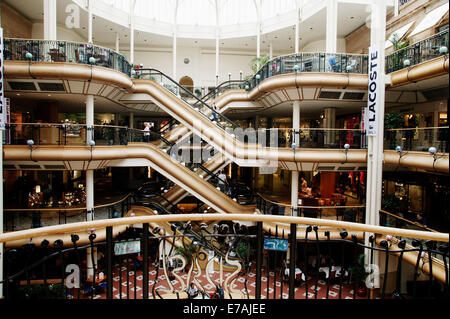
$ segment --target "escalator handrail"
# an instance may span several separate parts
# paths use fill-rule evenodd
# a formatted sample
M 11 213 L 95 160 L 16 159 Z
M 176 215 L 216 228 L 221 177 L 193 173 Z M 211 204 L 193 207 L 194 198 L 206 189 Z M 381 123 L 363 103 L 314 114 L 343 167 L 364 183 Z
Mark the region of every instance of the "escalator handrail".
M 239 126 L 228 118 L 214 110 L 213 108 L 193 94 L 188 90 L 182 86 L 176 81 L 162 72 L 156 69 L 150 68 L 139 69 L 139 74 L 136 73 L 136 76 L 139 77 L 143 75 L 145 71 L 150 72 L 150 75 L 153 71 L 154 72 L 163 76 L 166 78 L 175 85 L 180 88 L 183 92 L 187 94 L 192 98 L 196 100 L 198 100 L 194 103 L 200 103 L 208 108 L 220 118 L 224 119 L 226 121 L 234 127 L 232 128 L 238 128 Z M 194 106 L 193 105 L 187 102 L 185 103 L 189 104 L 192 108 Z M 203 114 L 205 117 L 207 116 Z
M 229 80 L 231 81 L 227 81 L 223 82 L 210 91 L 200 99 L 203 101 L 206 103 L 206 102 L 210 97 L 212 95 L 216 96 L 215 95 L 222 87 L 233 83 L 248 83 L 250 87 L 250 83 L 246 80 Z M 197 102 L 193 104 L 196 105 L 197 103 Z

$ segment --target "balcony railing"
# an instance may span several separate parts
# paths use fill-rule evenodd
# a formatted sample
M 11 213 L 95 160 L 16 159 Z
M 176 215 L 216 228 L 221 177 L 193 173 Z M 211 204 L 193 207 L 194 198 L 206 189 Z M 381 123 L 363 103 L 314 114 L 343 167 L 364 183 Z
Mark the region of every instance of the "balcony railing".
M 130 77 L 131 71 L 131 66 L 124 56 L 110 49 L 91 44 L 62 41 L 33 40 L 17 39 L 10 39 L 6 38 L 4 41 L 4 60 L 16 60 L 40 62 L 66 62 L 86 64 L 92 64 L 116 70 L 126 74 Z
M 432 59 L 448 53 L 449 41 L 449 30 L 445 30 L 428 38 L 397 51 L 387 56 L 386 57 L 385 73 L 389 73 L 430 60 Z
M 359 299 L 444 298 L 448 292 L 448 267 L 438 267 L 431 255 L 441 255 L 445 261 L 448 256 L 448 234 L 422 232 L 328 220 L 318 227 L 305 218 L 281 216 L 249 216 L 239 215 L 219 217 L 215 214 L 179 214 L 181 215 L 139 216 L 113 220 L 103 220 L 73 224 L 63 242 L 61 232 L 63 226 L 56 226 L 29 231 L 25 234 L 14 232 L 0 235 L 0 241 L 6 243 L 5 253 L 1 256 L 5 265 L 4 278 L 0 278 L 6 300 L 51 298 L 60 299 L 186 299 L 195 297 L 188 295 L 186 287 L 192 282 L 197 286 L 199 299 Z M 208 258 L 207 243 L 214 245 L 223 252 L 225 257 Z M 38 238 L 38 234 L 46 234 L 37 241 L 9 249 L 14 241 Z M 213 273 L 208 271 L 213 262 L 231 269 L 232 274 L 225 276 L 223 267 Z M 411 239 L 413 246 L 408 248 L 403 241 L 394 241 L 392 237 L 400 235 Z M 365 245 L 358 232 L 374 233 Z M 268 229 L 262 223 L 285 223 L 284 227 Z M 394 275 L 386 269 L 398 260 L 397 270 Z M 192 242 L 191 254 L 180 248 L 187 242 Z M 256 227 L 246 227 L 240 221 L 253 221 Z M 129 227 L 115 238 L 114 229 Z M 189 234 L 189 229 L 199 228 L 198 237 Z M 216 221 L 216 226 L 208 229 L 207 221 Z M 95 267 L 86 268 L 86 257 L 93 258 L 87 262 Z M 208 285 L 208 281 L 217 281 L 221 286 Z M 93 252 L 94 247 L 101 258 L 97 261 Z M 375 265 L 374 253 L 382 256 Z M 163 230 L 164 224 L 171 225 L 169 230 Z M 79 235 L 87 233 L 89 238 Z M 201 275 L 206 269 L 206 277 Z
M 281 56 L 273 59 L 268 62 L 249 80 L 250 84 L 250 88 L 253 88 L 265 79 L 272 76 L 276 75 L 299 72 L 319 72 L 342 73 L 354 73 L 367 74 L 368 70 L 368 55 L 332 53 L 300 53 L 298 54 Z
M 400 146 L 403 151 L 428 151 L 430 147 L 436 147 L 437 152 L 448 153 L 449 149 L 448 138 L 449 126 L 443 127 L 417 128 L 393 129 L 385 129 L 384 149 L 395 150 L 400 150 L 396 148 Z

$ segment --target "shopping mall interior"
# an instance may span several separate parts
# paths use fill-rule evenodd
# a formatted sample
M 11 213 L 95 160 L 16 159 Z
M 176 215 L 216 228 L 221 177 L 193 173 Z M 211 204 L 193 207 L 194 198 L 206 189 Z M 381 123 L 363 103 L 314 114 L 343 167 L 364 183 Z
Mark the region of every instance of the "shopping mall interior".
M 412 299 L 417 298 L 440 299 L 449 298 L 449 152 L 447 115 L 449 95 L 449 0 L 119 0 L 4 0 L 0 1 L 2 122 L 0 232 L 0 299 Z

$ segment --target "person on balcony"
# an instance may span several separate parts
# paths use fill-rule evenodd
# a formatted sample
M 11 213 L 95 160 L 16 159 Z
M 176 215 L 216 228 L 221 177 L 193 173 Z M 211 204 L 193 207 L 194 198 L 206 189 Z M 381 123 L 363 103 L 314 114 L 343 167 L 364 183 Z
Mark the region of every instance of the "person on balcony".
M 145 122 L 144 124 L 145 126 L 143 132 L 144 130 L 144 142 L 150 142 L 150 130 L 151 126 L 149 122 Z

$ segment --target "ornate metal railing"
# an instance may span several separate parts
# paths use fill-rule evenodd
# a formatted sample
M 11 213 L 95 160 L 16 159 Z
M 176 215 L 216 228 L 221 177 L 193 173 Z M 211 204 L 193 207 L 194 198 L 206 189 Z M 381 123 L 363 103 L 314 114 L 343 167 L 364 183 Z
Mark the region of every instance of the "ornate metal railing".
M 448 53 L 449 41 L 449 31 L 448 29 L 430 37 L 394 52 L 386 57 L 385 72 L 389 73 L 411 66 L 421 63 L 446 54 Z
M 278 216 L 236 215 L 218 218 L 215 214 L 177 215 L 137 217 L 81 223 L 0 235 L 0 242 L 6 243 L 7 249 L 2 257 L 5 267 L 2 283 L 6 299 L 74 298 L 91 299 L 205 298 L 248 299 L 362 299 L 441 298 L 448 295 L 448 234 L 416 231 L 327 220 L 321 221 L 317 227 L 307 218 Z M 208 221 L 216 221 L 217 226 L 201 235 L 205 238 L 213 238 L 227 248 L 225 256 L 208 258 L 209 252 L 200 249 L 199 241 L 195 237 L 177 232 L 177 227 L 172 227 L 170 231 L 160 230 L 157 223 L 186 222 L 206 230 Z M 39 244 L 30 243 L 14 248 L 14 241 L 30 237 L 43 239 Z M 71 234 L 69 243 L 55 238 L 62 232 Z M 191 282 L 197 287 L 198 293 L 192 296 L 186 292 Z M 127 230 L 114 237 L 114 228 L 128 225 Z M 393 235 L 411 239 L 411 247 L 403 240 L 393 240 Z M 364 244 L 361 232 L 374 233 L 368 237 L 368 244 Z M 254 221 L 256 227 L 245 227 L 240 221 Z M 97 241 L 97 233 L 105 233 L 106 240 Z M 435 263 L 434 254 L 442 256 L 443 263 Z M 270 229 L 262 223 L 280 222 Z M 397 271 L 388 271 L 393 262 L 397 264 Z M 214 262 L 217 270 L 213 275 L 209 270 Z M 82 239 L 87 229 L 88 239 Z M 223 271 L 229 271 L 231 275 L 225 276 Z
M 266 78 L 276 75 L 299 72 L 319 72 L 342 73 L 354 73 L 367 74 L 368 70 L 368 55 L 332 53 L 300 53 L 298 54 L 280 56 L 271 60 L 262 66 L 256 74 L 249 80 L 251 89 L 255 87 Z
M 131 76 L 131 66 L 124 56 L 113 50 L 99 46 L 91 44 L 62 41 L 33 40 L 23 39 L 16 39 L 6 38 L 4 41 L 4 60 L 18 60 L 38 62 L 66 62 L 86 64 L 101 66 L 116 70 Z

